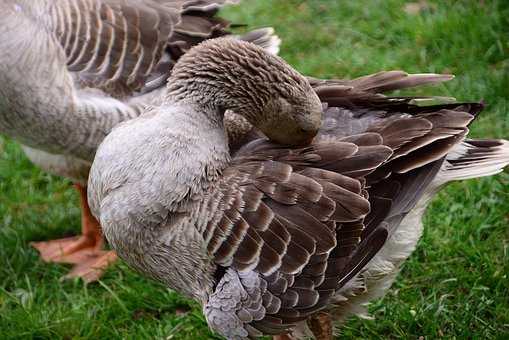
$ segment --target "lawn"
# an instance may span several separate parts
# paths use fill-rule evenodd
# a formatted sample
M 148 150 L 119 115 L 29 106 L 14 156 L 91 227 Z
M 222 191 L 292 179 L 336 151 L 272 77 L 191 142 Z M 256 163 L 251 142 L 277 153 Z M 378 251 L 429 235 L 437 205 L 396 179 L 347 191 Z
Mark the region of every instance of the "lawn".
M 301 72 L 318 77 L 354 77 L 381 70 L 402 69 L 411 72 L 443 72 L 456 74 L 456 79 L 446 85 L 416 90 L 412 93 L 453 96 L 461 100 L 484 100 L 488 107 L 472 126 L 472 137 L 509 137 L 509 2 L 503 0 L 425 1 L 409 6 L 405 1 L 353 0 L 265 1 L 244 1 L 243 5 L 226 9 L 221 15 L 238 23 L 246 23 L 249 27 L 274 26 L 283 40 L 281 55 Z M 139 276 L 122 263 L 115 265 L 99 283 L 86 285 L 79 281 L 59 281 L 67 270 L 65 266 L 43 264 L 29 245 L 29 241 L 50 239 L 75 234 L 79 229 L 78 198 L 69 181 L 45 174 L 30 163 L 15 142 L 0 137 L 0 339 L 135 339 L 146 338 L 169 339 L 204 339 L 212 337 L 197 305 L 158 285 Z M 371 305 L 374 320 L 351 319 L 341 330 L 341 339 L 412 338 L 509 339 L 509 175 L 507 171 L 497 177 L 453 184 L 441 193 L 427 213 L 425 234 L 417 250 L 405 265 L 399 278 L 387 296 Z

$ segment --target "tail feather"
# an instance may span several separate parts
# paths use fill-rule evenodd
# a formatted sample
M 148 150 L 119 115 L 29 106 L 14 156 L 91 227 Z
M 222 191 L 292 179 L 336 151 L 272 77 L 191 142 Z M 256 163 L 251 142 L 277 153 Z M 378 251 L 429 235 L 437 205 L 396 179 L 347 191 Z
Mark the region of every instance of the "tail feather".
M 324 80 L 308 77 L 308 79 L 314 88 L 319 88 L 322 86 L 331 86 L 336 85 L 350 87 L 358 91 L 363 91 L 369 93 L 383 93 L 395 90 L 403 89 L 431 84 L 436 84 L 451 80 L 455 76 L 444 74 L 435 74 L 431 73 L 427 74 L 410 74 L 406 72 L 398 70 L 393 70 L 391 71 L 384 71 L 350 80 L 340 80 L 338 79 Z
M 241 0 L 217 0 L 213 1 L 207 0 L 203 0 L 199 1 L 182 1 L 182 14 L 186 14 L 190 12 L 213 12 L 214 14 L 225 5 L 233 5 L 238 4 Z M 162 0 L 163 3 L 168 0 Z
M 440 178 L 444 184 L 451 181 L 469 179 L 494 175 L 502 172 L 505 167 L 509 165 L 509 141 L 505 140 L 478 140 L 468 139 L 459 144 L 447 155 L 446 160 L 440 174 Z
M 240 40 L 251 42 L 263 48 L 269 52 L 269 53 L 277 55 L 279 52 L 280 45 L 282 40 L 274 33 L 274 29 L 272 27 L 268 27 L 254 30 L 247 33 L 241 36 L 237 36 Z
M 381 93 L 401 89 L 408 88 L 430 84 L 435 84 L 448 81 L 454 78 L 454 75 L 431 74 L 411 74 L 401 71 L 384 71 L 375 74 L 362 77 L 350 81 L 351 86 L 368 92 L 377 93 Z

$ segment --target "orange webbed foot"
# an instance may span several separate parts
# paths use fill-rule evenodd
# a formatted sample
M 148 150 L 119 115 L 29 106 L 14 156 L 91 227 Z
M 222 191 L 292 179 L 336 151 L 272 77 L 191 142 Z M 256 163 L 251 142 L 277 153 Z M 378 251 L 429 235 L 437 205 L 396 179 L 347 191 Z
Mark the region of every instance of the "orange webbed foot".
M 100 250 L 93 253 L 89 254 L 89 258 L 75 265 L 72 269 L 68 274 L 64 276 L 65 279 L 80 278 L 84 280 L 87 283 L 93 282 L 99 280 L 102 276 L 107 268 L 107 267 L 117 260 L 117 254 L 113 251 L 108 251 Z
M 117 259 L 115 252 L 103 250 L 103 246 L 104 242 L 102 232 L 99 223 L 91 213 L 88 204 L 86 190 L 87 189 L 79 185 L 75 185 L 80 194 L 82 213 L 82 235 L 78 236 L 42 242 L 34 242 L 30 244 L 39 251 L 41 257 L 45 262 L 64 263 L 74 264 L 74 268 L 63 278 L 71 278 L 80 277 L 86 282 L 90 282 L 98 280 L 102 275 L 107 267 Z

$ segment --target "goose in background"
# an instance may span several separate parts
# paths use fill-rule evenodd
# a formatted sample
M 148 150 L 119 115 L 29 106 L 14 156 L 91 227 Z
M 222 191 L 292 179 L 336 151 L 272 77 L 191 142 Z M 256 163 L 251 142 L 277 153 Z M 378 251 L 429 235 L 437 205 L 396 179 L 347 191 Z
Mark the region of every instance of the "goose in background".
M 401 263 L 414 249 L 422 228 L 420 218 L 430 197 L 449 181 L 497 174 L 509 163 L 509 145 L 505 140 L 466 140 L 469 125 L 482 108 L 480 103 L 457 103 L 426 105 L 427 98 L 381 96 L 377 92 L 450 79 L 448 75 L 407 75 L 402 72 L 383 72 L 348 82 L 320 80 L 302 77 L 281 59 L 248 42 L 222 38 L 206 41 L 193 48 L 177 62 L 159 103 L 149 108 L 139 117 L 119 125 L 104 139 L 97 152 L 90 172 L 88 197 L 93 214 L 100 222 L 106 237 L 121 258 L 138 271 L 199 302 L 211 329 L 230 340 L 269 335 L 281 338 L 314 336 L 320 339 L 332 338 L 332 322 L 363 311 L 363 304 L 384 292 L 390 285 Z M 231 109 L 254 127 L 235 148 L 230 148 L 223 118 L 226 111 Z
M 174 64 L 189 48 L 204 40 L 229 35 L 227 21 L 216 16 L 216 12 L 224 5 L 239 3 L 235 0 L 175 0 L 65 0 L 61 1 L 43 0 L 3 0 L 0 6 L 0 132 L 21 143 L 24 151 L 32 162 L 48 172 L 72 179 L 80 192 L 82 232 L 80 236 L 51 241 L 33 243 L 44 261 L 75 264 L 68 277 L 81 277 L 88 282 L 98 279 L 106 266 L 116 259 L 114 252 L 103 250 L 103 238 L 99 223 L 91 214 L 87 203 L 86 184 L 91 163 L 98 145 L 117 123 L 137 117 L 147 104 L 153 104 L 153 99 L 161 97 L 164 86 Z M 280 41 L 270 28 L 252 31 L 238 38 L 253 42 L 276 54 Z

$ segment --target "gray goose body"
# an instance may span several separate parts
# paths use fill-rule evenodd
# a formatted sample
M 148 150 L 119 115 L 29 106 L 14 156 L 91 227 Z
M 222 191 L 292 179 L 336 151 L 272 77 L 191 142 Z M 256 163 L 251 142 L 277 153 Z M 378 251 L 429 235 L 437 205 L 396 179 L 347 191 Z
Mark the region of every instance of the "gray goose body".
M 420 216 L 430 196 L 447 181 L 497 173 L 509 162 L 506 141 L 465 141 L 469 124 L 482 107 L 478 104 L 452 104 L 421 107 L 413 104 L 413 98 L 384 97 L 372 93 L 429 82 L 431 76 L 404 77 L 400 72 L 384 73 L 357 80 L 354 87 L 332 81 L 306 80 L 279 59 L 250 44 L 220 39 L 204 43 L 184 56 L 176 66 L 163 101 L 140 117 L 116 127 L 99 148 L 89 178 L 89 198 L 93 212 L 101 222 L 108 240 L 121 257 L 137 270 L 200 302 L 210 327 L 230 340 L 268 334 L 281 334 L 293 331 L 296 336 L 309 334 L 305 321 L 325 308 L 338 320 L 353 312 L 361 312 L 362 305 L 388 288 L 400 264 L 413 250 L 421 232 Z M 301 144 L 318 132 L 311 144 L 301 147 L 276 144 L 256 134 L 236 151 L 229 150 L 223 120 L 224 109 L 233 109 L 274 141 Z M 434 75 L 432 81 L 444 81 L 451 77 Z M 321 126 L 316 116 L 324 108 Z
M 176 60 L 192 46 L 206 39 L 227 35 L 228 22 L 214 16 L 221 6 L 239 2 L 234 0 L 202 1 L 179 0 L 175 1 L 155 0 L 146 1 L 128 0 L 82 0 L 48 1 L 7 0 L 0 5 L 3 15 L 1 28 L 0 77 L 0 131 L 23 144 L 28 157 L 47 171 L 85 183 L 89 168 L 97 147 L 107 133 L 118 123 L 137 116 L 145 106 L 151 104 L 168 77 Z M 248 33 L 244 38 L 256 42 L 276 53 L 279 41 L 268 28 Z

